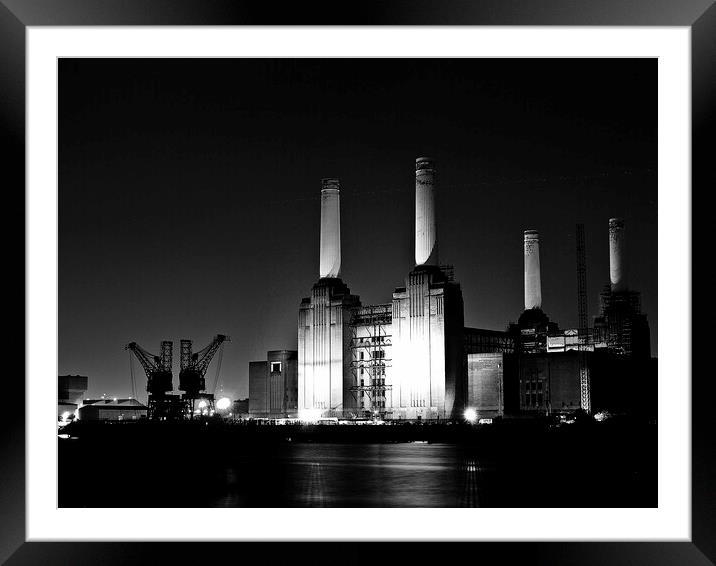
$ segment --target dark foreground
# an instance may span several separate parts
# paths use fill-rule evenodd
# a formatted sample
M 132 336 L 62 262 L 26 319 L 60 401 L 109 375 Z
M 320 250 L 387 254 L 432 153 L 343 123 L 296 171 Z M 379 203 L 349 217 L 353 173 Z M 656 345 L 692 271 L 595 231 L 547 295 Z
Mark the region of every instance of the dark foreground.
M 62 430 L 72 438 L 59 440 L 59 507 L 561 507 L 657 507 L 657 425 L 616 418 L 599 423 L 589 421 L 556 427 L 544 422 L 504 422 L 485 426 L 441 425 L 343 426 L 260 426 L 213 423 L 75 423 Z

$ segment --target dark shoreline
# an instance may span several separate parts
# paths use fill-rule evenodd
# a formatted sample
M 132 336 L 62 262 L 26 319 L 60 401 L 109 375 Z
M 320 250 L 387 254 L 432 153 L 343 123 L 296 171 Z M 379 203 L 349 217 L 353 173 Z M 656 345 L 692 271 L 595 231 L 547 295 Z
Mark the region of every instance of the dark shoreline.
M 568 439 L 580 436 L 587 437 L 609 435 L 616 432 L 629 434 L 652 429 L 656 432 L 656 422 L 641 418 L 615 417 L 603 422 L 596 422 L 589 418 L 579 419 L 571 424 L 560 423 L 556 418 L 530 418 L 495 420 L 493 425 L 473 425 L 462 423 L 398 423 L 378 425 L 361 425 L 323 424 L 319 425 L 295 424 L 278 425 L 260 424 L 250 421 L 237 421 L 205 420 L 162 422 L 143 420 L 139 421 L 109 422 L 80 421 L 63 428 L 60 433 L 81 441 L 98 442 L 120 441 L 144 443 L 153 438 L 157 440 L 196 440 L 212 442 L 229 438 L 246 442 L 315 442 L 348 443 L 411 442 L 471 444 L 482 445 L 496 439 L 515 441 L 544 436 Z

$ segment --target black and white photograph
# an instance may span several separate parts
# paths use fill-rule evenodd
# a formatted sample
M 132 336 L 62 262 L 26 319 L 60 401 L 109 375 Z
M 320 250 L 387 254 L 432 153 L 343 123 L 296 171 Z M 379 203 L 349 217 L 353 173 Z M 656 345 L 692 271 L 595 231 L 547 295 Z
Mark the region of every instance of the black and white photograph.
M 657 58 L 231 58 L 64 58 L 58 58 L 58 296 L 57 475 L 59 508 L 479 508 L 658 508 L 658 425 L 657 384 L 659 352 L 658 251 Z
M 565 565 L 712 565 L 714 558 L 714 381 L 696 360 L 709 352 L 694 268 L 709 269 L 708 255 L 691 248 L 710 241 L 699 198 L 714 187 L 713 134 L 716 129 L 716 3 L 712 0 L 625 1 L 365 0 L 357 4 L 257 2 L 253 0 L 0 0 L 0 126 L 5 144 L 2 183 L 8 220 L 24 219 L 24 276 L 8 256 L 9 307 L 24 301 L 24 331 L 8 324 L 7 360 L 20 360 L 15 343 L 24 340 L 24 379 L 8 371 L 0 464 L 0 564 L 188 564 L 245 560 L 362 562 L 396 546 L 403 560 Z

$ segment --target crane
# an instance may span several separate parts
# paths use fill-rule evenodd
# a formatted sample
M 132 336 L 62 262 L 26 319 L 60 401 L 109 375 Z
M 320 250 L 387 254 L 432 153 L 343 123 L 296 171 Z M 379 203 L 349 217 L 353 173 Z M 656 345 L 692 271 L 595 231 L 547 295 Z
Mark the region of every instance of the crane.
M 580 223 L 576 225 L 576 256 L 577 278 L 578 322 L 579 326 L 578 333 L 580 356 L 580 404 L 582 409 L 588 413 L 591 413 L 591 381 L 584 351 L 589 340 L 587 297 L 586 268 L 586 252 L 584 224 Z
M 208 413 L 213 409 L 214 399 L 213 393 L 206 393 L 206 384 L 205 375 L 214 356 L 224 342 L 231 340 L 227 335 L 217 334 L 209 345 L 196 353 L 192 353 L 192 341 L 185 339 L 180 340 L 181 348 L 179 383 L 179 388 L 183 393 L 182 397 L 187 403 L 190 416 L 194 414 L 196 400 L 200 399 L 206 402 Z
M 147 377 L 148 407 L 149 418 L 159 418 L 167 416 L 167 410 L 170 404 L 168 393 L 173 390 L 172 379 L 172 361 L 173 341 L 162 341 L 160 347 L 160 355 L 153 355 L 133 341 L 124 347 L 136 356 L 145 371 Z

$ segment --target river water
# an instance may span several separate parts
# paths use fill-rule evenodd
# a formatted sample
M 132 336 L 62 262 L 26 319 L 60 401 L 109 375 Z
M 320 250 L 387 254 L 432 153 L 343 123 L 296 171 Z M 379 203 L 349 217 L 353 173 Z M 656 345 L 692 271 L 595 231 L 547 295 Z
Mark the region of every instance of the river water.
M 79 434 L 80 438 L 59 440 L 59 507 L 564 507 L 655 507 L 657 503 L 657 451 L 652 432 L 631 433 L 619 428 L 608 434 L 567 429 L 561 434 L 519 432 L 464 443 L 412 442 L 321 442 L 273 441 L 247 429 L 246 434 L 200 434 L 196 431 L 151 435 L 151 429 L 126 430 L 120 427 L 99 427 L 95 434 Z
M 221 470 L 225 478 L 216 477 L 217 483 L 223 487 L 210 502 L 210 506 L 231 507 L 256 507 L 274 506 L 297 507 L 476 507 L 485 496 L 481 492 L 488 482 L 491 471 L 488 466 L 453 445 L 444 444 L 402 443 L 395 444 L 346 445 L 342 444 L 297 444 L 285 446 L 280 452 L 258 461 L 250 455 Z

